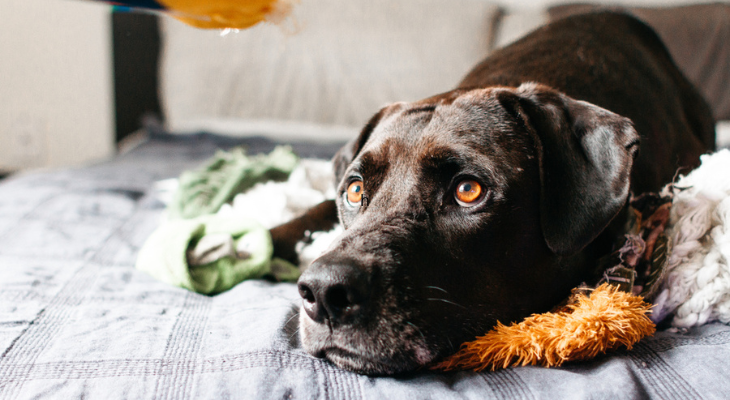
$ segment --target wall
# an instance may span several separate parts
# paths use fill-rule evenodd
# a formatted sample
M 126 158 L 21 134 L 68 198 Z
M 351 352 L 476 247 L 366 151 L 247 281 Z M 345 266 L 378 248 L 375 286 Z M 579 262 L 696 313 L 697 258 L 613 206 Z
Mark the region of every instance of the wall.
M 72 165 L 109 156 L 114 150 L 109 6 L 83 1 L 55 0 L 3 0 L 0 10 L 0 170 Z

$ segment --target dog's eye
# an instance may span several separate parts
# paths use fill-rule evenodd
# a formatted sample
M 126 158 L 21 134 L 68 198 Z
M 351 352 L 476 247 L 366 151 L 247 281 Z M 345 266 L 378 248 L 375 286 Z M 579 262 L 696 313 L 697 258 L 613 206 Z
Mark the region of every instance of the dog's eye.
M 481 184 L 474 180 L 470 179 L 459 181 L 455 191 L 455 197 L 459 205 L 465 207 L 475 206 L 482 197 L 483 191 Z
M 363 195 L 363 181 L 357 180 L 350 183 L 347 189 L 347 201 L 353 206 L 359 205 L 361 203 Z

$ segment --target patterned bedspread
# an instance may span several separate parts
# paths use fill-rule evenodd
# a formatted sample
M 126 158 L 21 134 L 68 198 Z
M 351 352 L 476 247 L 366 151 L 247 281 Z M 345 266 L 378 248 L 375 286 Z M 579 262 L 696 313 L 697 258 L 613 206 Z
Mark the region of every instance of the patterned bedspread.
M 119 398 L 182 399 L 186 398 L 335 399 L 418 399 L 505 398 L 526 399 L 643 398 L 674 399 L 726 398 L 730 390 L 730 326 L 713 324 L 683 332 L 662 331 L 629 351 L 553 369 L 530 367 L 509 369 L 494 373 L 436 373 L 425 371 L 397 377 L 366 377 L 339 370 L 328 362 L 306 355 L 297 344 L 298 295 L 295 285 L 255 280 L 242 283 L 226 293 L 210 297 L 167 286 L 134 269 L 136 252 L 158 224 L 163 207 L 152 195 L 153 181 L 176 176 L 212 154 L 216 145 L 230 146 L 234 142 L 201 135 L 185 139 L 157 136 L 152 141 L 111 161 L 78 169 L 38 172 L 13 177 L 0 183 L 0 399 L 57 398 Z M 330 156 L 338 146 L 294 145 L 302 156 Z M 250 139 L 251 151 L 269 151 L 274 145 L 264 140 Z

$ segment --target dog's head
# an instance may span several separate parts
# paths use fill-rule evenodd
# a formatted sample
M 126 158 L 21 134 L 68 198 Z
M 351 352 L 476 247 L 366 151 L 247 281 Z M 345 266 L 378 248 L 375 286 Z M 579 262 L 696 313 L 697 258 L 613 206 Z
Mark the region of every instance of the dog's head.
M 371 119 L 358 138 L 342 149 L 334 159 L 339 188 L 337 202 L 344 233 L 298 280 L 303 303 L 300 319 L 302 345 L 309 353 L 327 358 L 342 368 L 369 374 L 388 374 L 415 369 L 457 350 L 460 344 L 490 330 L 498 320 L 504 324 L 553 307 L 584 277 L 590 257 L 584 250 L 601 233 L 627 202 L 631 166 L 638 148 L 638 137 L 628 119 L 539 85 L 526 84 L 516 88 L 495 88 L 454 91 L 415 103 L 399 103 L 386 107 Z

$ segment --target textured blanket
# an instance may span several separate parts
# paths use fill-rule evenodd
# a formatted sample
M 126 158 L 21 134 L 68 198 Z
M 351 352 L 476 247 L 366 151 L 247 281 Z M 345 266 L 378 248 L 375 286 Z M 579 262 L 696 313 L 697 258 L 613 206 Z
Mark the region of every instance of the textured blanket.
M 556 368 L 527 367 L 491 372 L 442 373 L 423 371 L 398 377 L 367 377 L 339 370 L 327 362 L 307 355 L 297 346 L 297 309 L 300 301 L 295 285 L 249 280 L 218 296 L 205 296 L 162 283 L 133 268 L 139 248 L 160 222 L 163 206 L 153 195 L 153 182 L 175 176 L 212 155 L 219 142 L 203 137 L 183 139 L 159 138 L 110 162 L 78 169 L 36 173 L 14 177 L 0 184 L 0 399 L 61 398 L 114 399 L 118 398 L 181 399 L 189 398 L 300 399 L 464 399 L 527 399 L 642 398 L 675 399 L 725 398 L 730 389 L 727 371 L 730 356 L 730 327 L 717 323 L 676 331 L 662 331 L 635 346 L 634 350 Z M 330 156 L 339 147 L 302 144 L 293 147 L 301 157 Z M 251 152 L 273 150 L 273 144 L 252 139 Z

